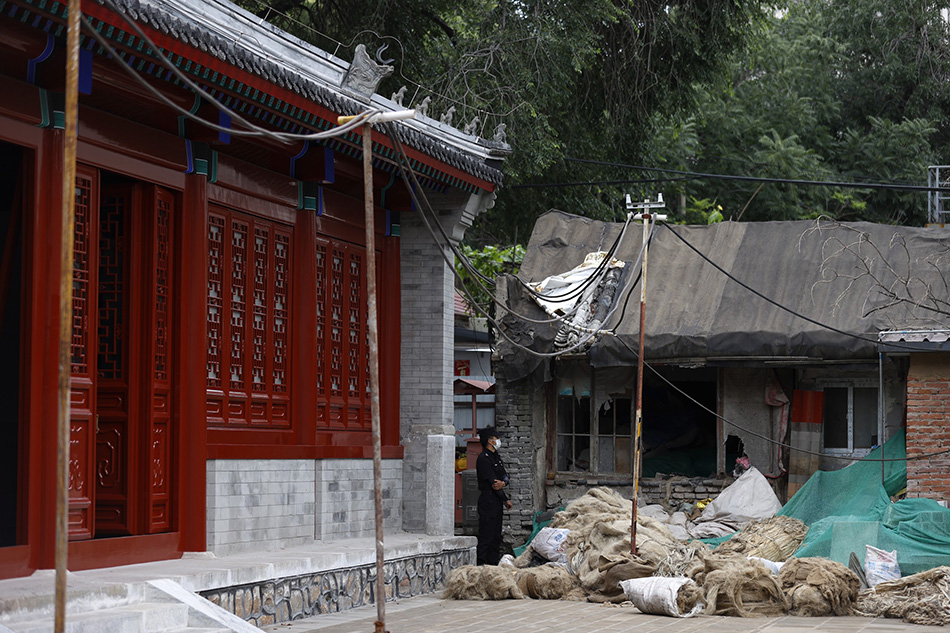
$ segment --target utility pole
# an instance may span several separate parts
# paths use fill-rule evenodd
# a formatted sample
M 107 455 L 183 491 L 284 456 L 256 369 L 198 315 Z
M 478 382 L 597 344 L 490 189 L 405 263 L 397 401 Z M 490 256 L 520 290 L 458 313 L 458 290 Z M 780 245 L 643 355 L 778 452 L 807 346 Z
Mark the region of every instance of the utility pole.
M 631 537 L 631 554 L 637 555 L 637 508 L 641 467 L 642 403 L 642 394 L 644 363 L 644 337 L 648 251 L 648 245 L 651 221 L 665 220 L 668 216 L 651 213 L 651 210 L 665 208 L 662 192 L 654 203 L 646 199 L 642 202 L 633 203 L 628 193 L 626 197 L 626 207 L 629 213 L 639 210 L 632 218 L 642 220 L 643 224 L 642 263 L 640 284 L 641 288 L 637 385 L 634 445 L 632 514 L 630 533 Z
M 381 452 L 381 426 L 380 417 L 377 309 L 374 210 L 372 151 L 372 123 L 409 119 L 415 117 L 415 110 L 380 113 L 370 116 L 362 128 L 362 143 L 364 182 L 364 209 L 366 250 L 367 326 L 370 372 L 371 420 L 373 447 L 373 464 L 376 552 L 376 569 L 375 598 L 377 609 L 377 620 L 375 624 L 375 633 L 385 633 L 384 531 L 383 526 Z M 338 125 L 351 121 L 355 116 L 340 116 L 338 120 Z

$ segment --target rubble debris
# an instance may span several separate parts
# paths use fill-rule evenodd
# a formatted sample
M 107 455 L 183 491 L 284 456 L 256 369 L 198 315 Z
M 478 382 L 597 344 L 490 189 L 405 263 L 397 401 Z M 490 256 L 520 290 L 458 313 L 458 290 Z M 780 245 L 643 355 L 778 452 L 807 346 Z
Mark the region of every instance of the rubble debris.
M 870 589 L 860 592 L 855 607 L 856 614 L 870 617 L 900 618 L 913 624 L 942 626 L 950 624 L 950 566 L 941 566 L 892 581 L 883 582 Z
M 853 603 L 857 599 L 860 589 L 860 581 L 856 574 L 845 566 L 829 559 L 815 557 L 813 558 L 791 558 L 783 566 L 777 578 L 788 601 L 790 613 L 801 616 L 844 616 L 853 614 Z

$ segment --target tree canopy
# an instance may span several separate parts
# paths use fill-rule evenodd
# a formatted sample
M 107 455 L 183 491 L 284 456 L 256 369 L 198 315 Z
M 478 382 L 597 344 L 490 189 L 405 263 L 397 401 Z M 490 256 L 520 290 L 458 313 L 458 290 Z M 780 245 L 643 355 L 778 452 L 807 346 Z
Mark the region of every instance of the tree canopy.
M 733 56 L 730 72 L 723 82 L 705 87 L 691 116 L 673 119 L 653 118 L 655 138 L 685 137 L 677 143 L 654 148 L 654 156 L 682 168 L 704 173 L 743 174 L 771 178 L 926 185 L 927 167 L 950 158 L 950 36 L 947 11 L 937 2 L 898 0 L 798 0 L 761 23 L 750 48 Z M 695 180 L 670 184 L 669 189 L 686 197 L 689 205 L 717 203 L 726 218 L 749 220 L 799 219 L 827 215 L 837 219 L 919 225 L 926 221 L 926 193 L 712 180 Z
M 388 44 L 381 57 L 392 59 L 397 71 L 379 90 L 385 95 L 407 85 L 405 105 L 415 105 L 430 96 L 429 115 L 437 118 L 454 106 L 454 124 L 461 128 L 478 118 L 475 131 L 489 139 L 501 122 L 514 152 L 505 164 L 506 182 L 493 209 L 478 220 L 465 239 L 476 245 L 525 241 L 537 215 L 553 207 L 603 218 L 617 217 L 621 188 L 604 186 L 523 188 L 518 185 L 560 183 L 577 180 L 578 166 L 563 159 L 571 157 L 629 161 L 640 158 L 648 140 L 649 121 L 660 112 L 671 116 L 695 100 L 696 89 L 720 75 L 731 53 L 742 47 L 765 0 L 495 0 L 268 0 L 239 0 L 245 7 L 273 23 L 348 60 L 355 45 L 363 42 L 371 53 Z
M 398 71 L 379 88 L 384 95 L 406 85 L 406 106 L 430 98 L 429 115 L 437 118 L 454 107 L 454 123 L 490 139 L 501 122 L 514 152 L 505 162 L 506 182 L 493 209 L 479 218 L 465 236 L 469 246 L 506 245 L 526 241 L 537 216 L 552 207 L 605 220 L 623 217 L 623 193 L 639 198 L 664 193 L 676 221 L 801 219 L 825 214 L 838 219 L 920 224 L 926 220 L 926 193 L 703 178 L 691 173 L 732 174 L 770 179 L 925 184 L 927 167 L 950 158 L 950 33 L 947 8 L 937 0 L 675 0 L 465 0 L 239 0 L 243 5 L 275 24 L 347 60 L 359 42 L 393 62 Z M 691 172 L 686 174 L 649 171 L 636 165 Z

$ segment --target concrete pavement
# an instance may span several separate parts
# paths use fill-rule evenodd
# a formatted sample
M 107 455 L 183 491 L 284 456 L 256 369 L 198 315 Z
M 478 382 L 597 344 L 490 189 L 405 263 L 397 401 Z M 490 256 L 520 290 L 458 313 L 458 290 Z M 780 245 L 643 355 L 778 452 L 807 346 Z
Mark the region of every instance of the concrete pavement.
M 950 628 L 915 625 L 892 619 L 853 617 L 818 617 L 812 618 L 789 616 L 766 618 L 746 618 L 715 616 L 701 616 L 684 619 L 643 614 L 632 606 L 605 605 L 583 602 L 531 600 L 480 601 L 443 600 L 433 596 L 420 596 L 386 604 L 385 629 L 391 633 L 687 633 L 699 632 L 712 633 L 950 633 Z M 338 613 L 319 616 L 264 628 L 268 633 L 374 633 L 377 613 L 375 605 Z

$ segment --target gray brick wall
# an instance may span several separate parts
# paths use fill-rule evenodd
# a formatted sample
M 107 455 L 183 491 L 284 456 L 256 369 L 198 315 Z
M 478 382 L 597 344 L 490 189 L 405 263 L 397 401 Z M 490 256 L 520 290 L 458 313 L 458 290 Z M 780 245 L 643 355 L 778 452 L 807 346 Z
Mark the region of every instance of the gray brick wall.
M 349 537 L 367 537 L 375 535 L 375 513 L 372 459 L 331 459 L 327 460 L 208 460 L 207 465 L 207 534 L 208 550 L 221 555 L 303 545 L 319 540 L 331 540 Z M 389 459 L 382 462 L 384 529 L 402 530 L 402 460 Z
M 348 537 L 367 537 L 375 535 L 375 511 L 373 469 L 372 460 L 358 459 L 328 459 L 315 462 L 316 502 L 316 523 L 317 537 L 324 540 L 331 540 Z M 402 526 L 402 460 L 382 460 L 382 482 L 383 524 L 385 530 L 399 530 Z
M 454 338 L 454 277 L 419 216 L 402 217 L 400 245 L 401 253 L 402 336 L 401 349 L 400 438 L 404 448 L 404 505 L 403 526 L 407 531 L 422 532 L 426 527 L 427 436 L 431 434 L 454 434 L 454 408 L 452 387 Z
M 546 480 L 544 407 L 543 388 L 536 388 L 530 378 L 510 383 L 500 380 L 496 384 L 495 413 L 496 427 L 505 435 L 501 453 L 511 480 L 509 495 L 513 504 L 512 510 L 506 513 L 504 526 L 505 540 L 514 546 L 521 545 L 531 531 L 534 514 L 545 509 L 543 489 Z
M 301 545 L 312 542 L 315 533 L 314 502 L 314 462 L 310 460 L 208 460 L 207 465 L 207 542 L 209 551 L 222 555 L 260 549 Z

